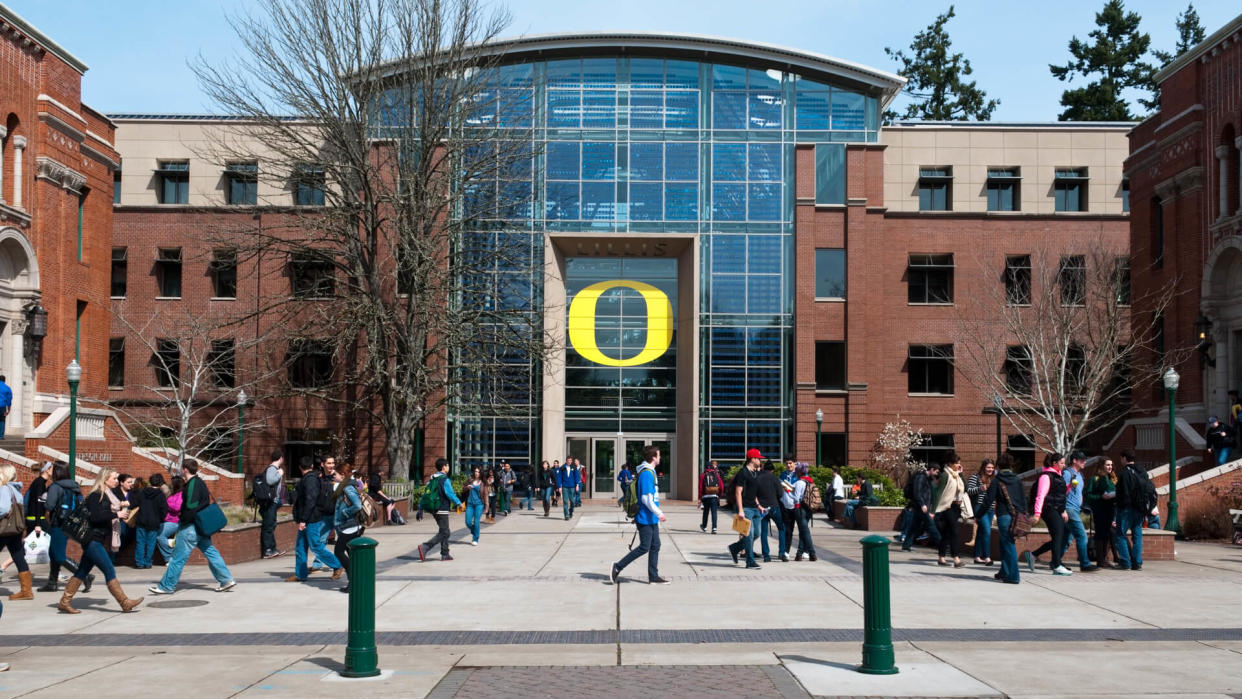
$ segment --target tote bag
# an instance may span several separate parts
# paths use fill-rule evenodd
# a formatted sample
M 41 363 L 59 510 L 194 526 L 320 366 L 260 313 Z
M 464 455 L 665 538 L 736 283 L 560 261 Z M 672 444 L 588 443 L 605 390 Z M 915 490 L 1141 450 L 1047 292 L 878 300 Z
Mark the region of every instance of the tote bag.
M 209 504 L 195 514 L 194 525 L 201 536 L 208 537 L 218 532 L 227 525 L 227 518 L 213 497 Z M 191 501 L 189 492 L 184 500 Z M 194 484 L 191 480 L 190 491 Z

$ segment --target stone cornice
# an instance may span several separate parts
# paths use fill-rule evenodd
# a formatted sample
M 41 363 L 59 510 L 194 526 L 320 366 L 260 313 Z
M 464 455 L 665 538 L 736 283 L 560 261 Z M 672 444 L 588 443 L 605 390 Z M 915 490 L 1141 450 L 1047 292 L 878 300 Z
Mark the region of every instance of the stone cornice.
M 83 154 L 87 155 L 99 161 L 114 171 L 120 170 L 121 166 L 120 162 L 114 159 L 107 154 L 88 145 L 84 142 L 80 147 Z
M 72 125 L 53 114 L 49 112 L 39 111 L 38 118 L 53 127 L 60 131 L 73 140 L 80 143 L 85 140 L 85 133 Z
M 1192 166 L 1155 185 L 1156 194 L 1160 199 L 1162 205 L 1166 205 L 1180 194 L 1188 193 L 1201 188 L 1204 182 L 1204 168 L 1200 166 Z
M 76 194 L 80 194 L 86 183 L 86 176 L 53 159 L 43 156 L 36 158 L 37 167 L 36 172 L 36 178 L 52 182 Z

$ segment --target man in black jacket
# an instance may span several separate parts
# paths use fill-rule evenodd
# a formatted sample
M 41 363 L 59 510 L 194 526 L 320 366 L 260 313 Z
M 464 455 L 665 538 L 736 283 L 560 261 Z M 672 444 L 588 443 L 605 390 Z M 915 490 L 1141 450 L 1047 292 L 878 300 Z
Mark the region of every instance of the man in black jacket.
M 309 574 L 307 562 L 309 551 L 313 551 L 317 561 L 329 566 L 333 569 L 333 579 L 337 579 L 343 571 L 342 564 L 327 547 L 322 538 L 323 516 L 319 508 L 321 489 L 332 487 L 327 483 L 323 483 L 310 458 L 303 456 L 299 464 L 302 476 L 295 488 L 293 500 L 293 515 L 298 527 L 295 554 L 295 574 L 287 578 L 285 582 L 304 582 Z
M 939 541 L 939 530 L 932 522 L 934 506 L 933 502 L 934 482 L 940 475 L 941 464 L 933 462 L 928 464 L 925 470 L 912 474 L 912 486 L 910 490 L 912 501 L 907 505 L 910 509 L 910 518 L 907 524 L 907 529 L 902 536 L 902 551 L 911 551 L 914 543 L 925 530 L 934 541 Z
M 1135 456 L 1133 450 L 1125 449 L 1121 451 L 1121 458 L 1124 464 L 1120 472 L 1116 486 L 1117 527 L 1115 531 L 1114 544 L 1119 561 L 1118 569 L 1142 570 L 1142 536 L 1144 520 L 1155 504 L 1149 502 L 1148 485 L 1150 481 L 1148 474 L 1134 463 Z M 1132 543 L 1127 537 L 1127 533 L 1132 533 Z
M 212 498 L 204 481 L 198 476 L 199 464 L 193 459 L 186 458 L 183 468 L 188 478 L 182 492 L 183 496 L 174 551 L 162 580 L 148 588 L 152 594 L 172 594 L 175 590 L 184 566 L 194 548 L 198 548 L 206 559 L 211 573 L 218 583 L 217 592 L 230 591 L 236 584 L 220 553 L 212 543 L 210 535 L 203 535 L 195 524 L 198 514 L 212 503 Z

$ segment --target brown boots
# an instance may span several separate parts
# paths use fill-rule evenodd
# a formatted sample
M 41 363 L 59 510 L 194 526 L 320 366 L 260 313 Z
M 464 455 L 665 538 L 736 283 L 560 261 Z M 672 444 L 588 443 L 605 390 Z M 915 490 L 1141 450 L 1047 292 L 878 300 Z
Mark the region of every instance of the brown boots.
M 144 598 L 131 599 L 127 598 L 118 580 L 114 579 L 107 583 L 108 590 L 120 606 L 123 612 L 131 612 L 142 602 Z M 71 606 L 72 599 L 82 585 L 82 581 L 75 576 L 70 579 L 66 585 L 65 590 L 57 607 L 62 613 L 76 614 L 81 612 Z
M 114 578 L 113 580 L 107 582 L 107 587 L 109 591 L 120 606 L 123 612 L 130 612 L 142 602 L 144 598 L 130 599 L 124 593 L 118 580 Z
M 74 609 L 71 605 L 72 599 L 82 585 L 82 581 L 75 576 L 70 578 L 66 585 L 60 601 L 57 606 L 61 612 L 71 614 L 77 614 L 81 611 Z
M 33 577 L 30 571 L 25 572 L 19 572 L 20 589 L 19 592 L 9 596 L 9 600 L 13 601 L 18 600 L 34 600 L 33 587 Z

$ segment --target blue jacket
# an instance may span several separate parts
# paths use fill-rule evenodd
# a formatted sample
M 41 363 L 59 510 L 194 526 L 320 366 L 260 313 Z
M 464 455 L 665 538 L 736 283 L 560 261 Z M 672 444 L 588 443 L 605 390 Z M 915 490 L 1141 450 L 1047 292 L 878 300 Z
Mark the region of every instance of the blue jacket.
M 356 488 L 352 483 L 345 485 L 343 493 L 336 499 L 333 524 L 338 533 L 357 526 L 356 514 L 361 511 L 362 505 Z
M 12 404 L 13 394 L 11 389 L 5 382 L 0 382 L 0 407 L 9 408 Z M 0 417 L 4 417 L 1 414 Z
M 623 490 L 634 478 L 633 472 L 632 472 L 628 468 L 620 470 L 616 478 Z
M 577 488 L 580 484 L 577 470 L 571 466 L 563 464 L 558 471 L 558 485 L 563 488 Z
M 1084 483 L 1085 479 L 1082 473 L 1080 472 L 1071 465 L 1064 468 L 1062 476 L 1067 486 L 1066 503 L 1066 509 L 1070 510 L 1079 511 L 1082 509 L 1083 501 Z M 1077 485 L 1071 485 L 1076 478 Z
M 656 475 L 653 467 L 644 462 L 639 468 L 637 480 L 637 493 L 640 503 L 640 507 L 635 519 L 636 524 L 645 525 L 659 524 L 659 506 L 658 489 Z

